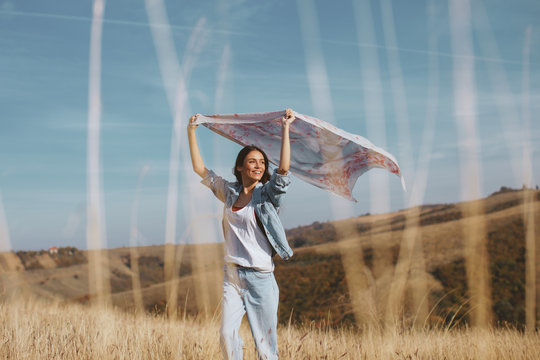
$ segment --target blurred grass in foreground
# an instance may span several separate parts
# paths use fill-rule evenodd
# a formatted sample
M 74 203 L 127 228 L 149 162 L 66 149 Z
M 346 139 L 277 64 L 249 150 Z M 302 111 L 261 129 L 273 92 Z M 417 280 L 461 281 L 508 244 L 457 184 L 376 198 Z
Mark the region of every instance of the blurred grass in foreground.
M 0 344 L 0 355 L 8 359 L 221 359 L 219 344 L 219 316 L 213 319 L 180 318 L 176 321 L 144 314 L 136 315 L 117 310 L 71 304 L 52 303 L 29 298 L 22 301 L 0 303 L 0 317 L 2 340 Z M 536 333 L 524 333 L 510 329 L 414 330 L 400 330 L 391 329 L 381 332 L 371 329 L 344 328 L 336 329 L 306 326 L 280 326 L 279 331 L 280 359 L 535 359 L 540 358 L 540 336 Z M 245 344 L 244 358 L 251 359 L 256 357 L 248 327 L 243 325 L 241 332 Z

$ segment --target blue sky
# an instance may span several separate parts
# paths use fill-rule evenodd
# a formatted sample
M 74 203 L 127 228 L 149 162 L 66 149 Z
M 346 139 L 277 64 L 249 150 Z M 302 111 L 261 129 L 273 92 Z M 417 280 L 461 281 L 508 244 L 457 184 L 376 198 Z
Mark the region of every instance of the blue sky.
M 138 194 L 138 244 L 163 244 L 174 116 L 167 99 L 167 89 L 174 91 L 175 78 L 163 81 L 152 30 L 163 29 L 171 32 L 176 56 L 167 59 L 179 65 L 193 62 L 186 85 L 188 100 L 183 113 L 233 113 L 274 111 L 290 107 L 301 113 L 320 117 L 351 133 L 360 134 L 393 154 L 399 160 L 410 192 L 403 194 L 399 180 L 376 169 L 358 179 L 353 195 L 360 201 L 354 205 L 295 179 L 280 213 L 286 228 L 372 212 L 407 208 L 423 154 L 426 186 L 422 188 L 422 203 L 448 203 L 467 198 L 463 179 L 466 143 L 458 136 L 462 111 L 456 105 L 456 63 L 472 58 L 474 86 L 468 90 L 472 96 L 475 127 L 478 191 L 472 193 L 483 197 L 503 186 L 520 187 L 524 182 L 521 160 L 525 144 L 530 143 L 533 184 L 539 184 L 540 128 L 540 1 L 473 1 L 471 10 L 470 53 L 462 54 L 452 41 L 451 11 L 447 1 L 227 1 L 165 1 L 167 23 L 152 23 L 143 0 L 118 0 L 105 3 L 101 63 L 101 173 L 107 248 L 129 245 L 130 218 L 142 169 L 146 169 Z M 8 232 L 12 249 L 42 249 L 53 245 L 86 248 L 87 142 L 90 41 L 92 1 L 0 1 L 0 211 L 0 226 Z M 212 214 L 206 221 L 219 228 L 219 205 L 213 200 L 199 208 L 200 197 L 212 198 L 202 185 L 193 186 L 198 179 L 185 166 L 186 143 L 181 143 L 176 241 L 194 241 L 184 232 L 192 218 Z M 232 179 L 231 167 L 239 147 L 201 127 L 197 134 L 207 166 Z M 433 116 L 432 142 L 427 152 L 420 151 L 428 114 Z M 530 35 L 528 66 L 523 65 L 527 31 Z M 408 120 L 409 137 L 403 135 L 403 121 Z M 395 44 L 388 35 L 389 23 L 393 28 Z M 393 14 L 389 13 L 381 4 L 389 4 Z M 197 41 L 189 46 L 190 37 Z

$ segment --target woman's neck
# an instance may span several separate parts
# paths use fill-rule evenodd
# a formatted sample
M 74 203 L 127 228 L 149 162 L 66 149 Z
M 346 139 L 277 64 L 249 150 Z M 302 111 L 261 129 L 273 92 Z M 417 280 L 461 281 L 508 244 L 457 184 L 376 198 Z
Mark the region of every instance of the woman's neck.
M 258 181 L 253 181 L 255 182 L 243 182 L 243 188 L 242 190 L 245 195 L 250 194 L 257 185 L 258 183 Z

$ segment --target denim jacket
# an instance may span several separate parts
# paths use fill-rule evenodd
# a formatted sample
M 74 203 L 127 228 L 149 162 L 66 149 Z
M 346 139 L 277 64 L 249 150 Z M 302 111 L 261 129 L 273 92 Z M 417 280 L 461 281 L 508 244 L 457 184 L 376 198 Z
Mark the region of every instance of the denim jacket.
M 292 256 L 293 252 L 288 243 L 283 226 L 278 216 L 278 209 L 281 203 L 283 197 L 290 183 L 290 178 L 286 175 L 282 175 L 274 171 L 269 181 L 265 184 L 258 183 L 252 194 L 252 201 L 254 205 L 256 215 L 264 227 L 265 234 L 269 242 L 278 255 L 286 261 Z M 210 188 L 217 198 L 224 203 L 225 208 L 231 207 L 236 201 L 243 186 L 238 182 L 230 182 L 217 175 L 210 169 L 207 175 L 200 183 Z

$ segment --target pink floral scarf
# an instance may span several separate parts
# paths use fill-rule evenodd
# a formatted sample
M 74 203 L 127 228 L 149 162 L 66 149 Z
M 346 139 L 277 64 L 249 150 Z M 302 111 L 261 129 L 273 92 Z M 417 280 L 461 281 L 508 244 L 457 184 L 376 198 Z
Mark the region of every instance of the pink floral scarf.
M 291 162 L 290 171 L 297 177 L 309 183 L 353 201 L 352 190 L 359 176 L 373 168 L 381 168 L 386 169 L 400 177 L 404 190 L 405 186 L 397 161 L 391 154 L 382 149 L 375 146 L 368 140 L 358 135 L 351 134 L 319 119 L 295 112 L 296 119 L 290 127 L 291 153 Z M 202 124 L 211 130 L 243 146 L 252 144 L 264 150 L 272 163 L 278 164 L 280 159 L 281 137 L 281 121 L 284 111 L 277 112 L 245 114 L 213 115 L 200 115 L 195 123 Z

